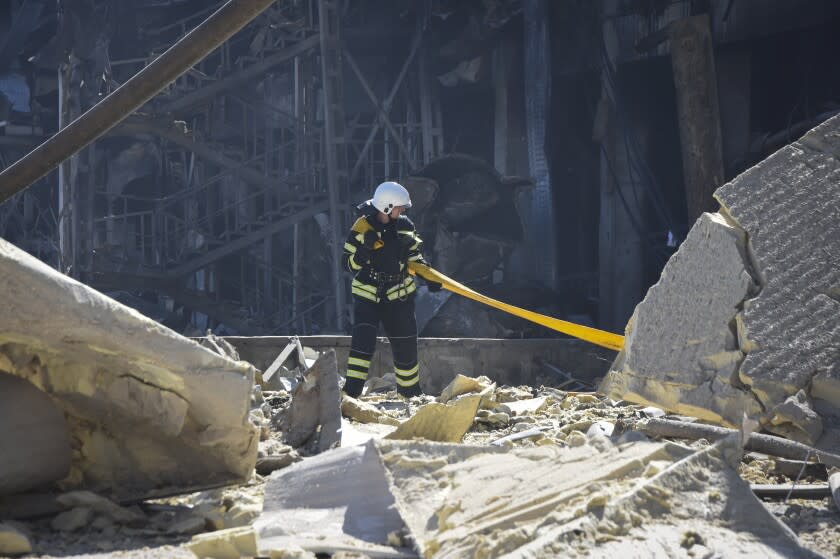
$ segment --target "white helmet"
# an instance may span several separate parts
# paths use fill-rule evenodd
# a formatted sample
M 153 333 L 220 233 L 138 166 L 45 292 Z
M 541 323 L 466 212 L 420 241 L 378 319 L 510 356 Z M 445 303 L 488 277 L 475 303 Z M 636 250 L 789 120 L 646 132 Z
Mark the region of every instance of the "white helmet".
M 376 189 L 373 198 L 368 201 L 371 205 L 381 212 L 388 214 L 396 207 L 401 206 L 407 208 L 411 208 L 411 202 L 409 192 L 400 184 L 392 181 L 388 181 L 380 184 Z

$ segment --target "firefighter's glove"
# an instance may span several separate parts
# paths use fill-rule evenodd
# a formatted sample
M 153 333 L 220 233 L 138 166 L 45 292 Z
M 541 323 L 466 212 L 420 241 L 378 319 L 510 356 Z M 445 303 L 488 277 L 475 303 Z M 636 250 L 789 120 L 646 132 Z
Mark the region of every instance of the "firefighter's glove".
M 375 243 L 380 239 L 378 235 L 375 231 L 371 230 L 364 233 L 363 237 L 362 246 L 363 246 L 370 251 L 374 250 Z
M 360 265 L 364 265 L 368 264 L 371 260 L 372 253 L 372 249 L 364 245 L 359 245 L 356 249 L 354 257 L 355 262 Z

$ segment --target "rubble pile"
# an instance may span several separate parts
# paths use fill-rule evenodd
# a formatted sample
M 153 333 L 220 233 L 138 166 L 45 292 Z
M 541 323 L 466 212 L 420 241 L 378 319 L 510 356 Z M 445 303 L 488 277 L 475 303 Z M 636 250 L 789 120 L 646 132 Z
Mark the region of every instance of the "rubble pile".
M 840 457 L 830 443 L 838 427 L 838 273 L 832 258 L 837 252 L 840 116 L 717 191 L 722 212 L 702 216 L 633 317 L 623 350 L 598 392 L 585 391 L 590 383 L 537 357 L 552 372 L 556 386 L 501 386 L 484 376 L 457 374 L 438 394 L 405 399 L 398 395 L 393 374 L 370 379 L 359 399 L 343 396 L 336 350 L 314 351 L 293 337 L 262 372 L 243 362 L 229 341 L 209 335 L 200 344 L 187 340 L 0 242 L 0 298 L 6 302 L 0 332 L 0 555 L 236 558 L 593 557 L 691 557 L 824 557 L 840 555 Z M 458 188 L 447 189 L 447 206 L 468 224 L 457 201 Z M 504 199 L 491 188 L 484 197 L 489 212 Z M 435 183 L 427 177 L 424 204 L 433 205 Z M 474 359 L 497 380 L 492 363 Z
M 840 117 L 834 117 L 716 191 L 721 211 L 701 216 L 638 308 L 627 327 L 625 346 L 601 388 L 612 397 L 659 405 L 668 410 L 731 426 L 738 426 L 744 414 L 759 419 L 764 430 L 823 448 L 837 448 L 840 411 L 840 267 L 837 262 L 840 246 Z
M 653 440 L 644 434 L 646 422 L 668 416 L 661 409 L 612 400 L 596 393 L 569 392 L 550 387 L 498 386 L 485 377 L 458 376 L 436 397 L 425 395 L 407 401 L 398 396 L 392 379 L 372 379 L 359 400 L 345 396 L 329 405 L 341 415 L 340 443 L 322 449 L 321 432 L 327 425 L 326 440 L 334 440 L 329 421 L 321 423 L 320 397 L 316 398 L 315 426 L 307 439 L 289 440 L 295 397 L 312 404 L 312 395 L 339 381 L 333 358 L 326 353 L 291 380 L 291 391 L 254 388 L 250 404 L 252 417 L 263 417 L 256 470 L 246 484 L 123 505 L 87 491 L 66 492 L 55 498 L 59 512 L 0 525 L 0 543 L 12 549 L 65 556 L 71 553 L 120 551 L 120 556 L 201 557 L 400 557 L 599 556 L 614 555 L 630 545 L 651 557 L 671 557 L 669 550 L 683 549 L 688 557 L 734 551 L 761 557 L 816 557 L 840 546 L 840 522 L 807 501 L 794 501 L 771 512 L 750 492 L 750 483 L 791 483 L 802 464 L 743 451 L 738 435 L 713 444 L 703 440 L 686 444 Z M 813 467 L 797 483 L 815 487 L 826 478 L 826 469 Z M 817 535 L 807 549 L 779 519 L 797 524 L 802 532 Z M 821 530 L 802 518 L 815 518 Z

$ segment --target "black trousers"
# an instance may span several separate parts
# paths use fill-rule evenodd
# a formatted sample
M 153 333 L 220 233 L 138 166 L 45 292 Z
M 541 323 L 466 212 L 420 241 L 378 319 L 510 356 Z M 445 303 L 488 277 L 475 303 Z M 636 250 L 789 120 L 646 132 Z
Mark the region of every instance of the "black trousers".
M 354 297 L 354 316 L 351 346 L 347 367 L 345 390 L 350 396 L 358 396 L 367 378 L 371 360 L 375 352 L 378 328 L 381 323 L 390 342 L 393 354 L 396 379 L 400 394 L 411 396 L 420 393 L 417 342 L 417 330 L 415 314 L 414 294 L 402 300 L 374 302 L 357 296 Z

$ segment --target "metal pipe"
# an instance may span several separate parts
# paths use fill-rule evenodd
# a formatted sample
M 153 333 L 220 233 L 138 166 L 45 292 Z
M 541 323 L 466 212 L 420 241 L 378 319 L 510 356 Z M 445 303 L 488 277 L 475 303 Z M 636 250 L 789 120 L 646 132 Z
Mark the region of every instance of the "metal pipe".
M 146 67 L 78 118 L 20 160 L 0 173 L 0 203 L 27 187 L 48 173 L 60 163 L 105 133 L 138 108 L 260 14 L 272 4 L 275 0 L 230 0 L 218 10 Z

